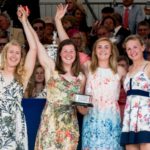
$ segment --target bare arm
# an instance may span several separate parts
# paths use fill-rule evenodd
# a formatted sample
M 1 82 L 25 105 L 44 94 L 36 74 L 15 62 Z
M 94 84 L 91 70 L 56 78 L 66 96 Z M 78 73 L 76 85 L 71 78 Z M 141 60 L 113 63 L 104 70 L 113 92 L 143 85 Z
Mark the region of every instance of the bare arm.
M 122 81 L 124 81 L 125 77 L 127 73 L 127 72 L 123 67 L 118 65 L 117 69 L 119 76 Z
M 29 50 L 26 56 L 25 61 L 24 67 L 26 72 L 26 73 L 23 85 L 24 85 L 24 89 L 25 89 L 31 76 L 33 72 L 36 60 L 37 46 L 33 35 L 32 32 L 31 32 L 27 22 L 28 22 L 27 16 L 28 16 L 26 12 L 21 5 L 18 9 L 17 14 L 18 18 L 22 24 L 27 40 L 29 44 Z
M 65 5 L 65 6 L 61 4 L 59 4 L 56 9 L 55 20 L 56 27 L 60 41 L 62 41 L 66 39 L 70 39 L 69 38 L 62 24 L 61 20 L 64 16 L 67 10 L 68 5 Z
M 150 62 L 148 60 L 148 64 L 145 70 L 148 77 L 150 80 Z
M 51 73 L 55 68 L 55 63 L 48 55 L 42 43 L 40 42 L 36 32 L 35 31 L 29 22 L 28 20 L 28 25 L 31 31 L 34 36 L 38 49 L 37 51 L 38 57 L 38 59 L 41 65 L 44 69 L 45 73 L 45 81 L 46 79 L 45 83 L 46 82 L 49 80 Z
M 89 108 L 87 107 L 81 106 L 77 106 L 77 110 L 83 115 L 87 114 L 89 110 Z M 87 77 L 83 76 L 81 84 L 81 86 L 80 90 L 83 95 L 85 88 L 86 78 Z

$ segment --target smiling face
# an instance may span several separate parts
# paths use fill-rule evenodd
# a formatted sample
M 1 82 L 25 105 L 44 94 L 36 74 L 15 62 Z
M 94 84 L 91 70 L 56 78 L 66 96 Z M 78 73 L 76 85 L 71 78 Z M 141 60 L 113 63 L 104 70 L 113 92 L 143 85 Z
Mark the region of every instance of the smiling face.
M 21 48 L 19 46 L 15 45 L 11 45 L 10 47 L 9 45 L 6 55 L 6 66 L 9 67 L 16 67 L 19 63 L 21 59 Z
M 143 58 L 143 52 L 145 48 L 144 45 L 141 44 L 139 40 L 135 39 L 133 39 L 128 41 L 127 40 L 125 47 L 126 45 L 126 51 L 129 58 L 134 61 L 134 60 L 138 60 L 142 58 Z
M 62 62 L 64 65 L 72 65 L 75 60 L 76 56 L 76 54 L 75 47 L 72 45 L 65 45 L 64 47 L 63 45 L 62 51 L 61 49 L 60 55 Z
M 98 42 L 98 43 L 95 50 L 96 51 L 96 55 L 99 61 L 100 60 L 109 60 L 111 53 L 111 46 L 109 42 L 107 41 L 102 41 Z

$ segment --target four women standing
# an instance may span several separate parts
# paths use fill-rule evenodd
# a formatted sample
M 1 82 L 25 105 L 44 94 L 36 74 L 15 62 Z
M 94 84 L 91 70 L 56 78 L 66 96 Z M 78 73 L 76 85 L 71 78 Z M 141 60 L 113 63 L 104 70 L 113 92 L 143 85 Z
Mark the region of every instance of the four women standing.
M 103 150 L 121 150 L 120 141 L 120 135 L 121 135 L 121 144 L 126 146 L 127 150 L 150 150 L 150 101 L 149 97 L 150 85 L 150 63 L 143 58 L 144 45 L 141 39 L 137 36 L 133 35 L 126 38 L 125 45 L 128 56 L 133 62 L 125 79 L 124 83 L 124 87 L 127 93 L 127 101 L 125 109 L 122 133 L 122 136 L 121 133 L 121 126 L 118 102 L 120 87 L 120 80 L 125 77 L 126 72 L 122 67 L 117 65 L 117 49 L 108 38 L 101 38 L 96 41 L 93 48 L 91 61 L 88 61 L 83 64 L 84 74 L 80 67 L 79 58 L 76 46 L 70 39 L 63 40 L 59 45 L 56 63 L 48 57 L 43 45 L 40 42 L 35 32 L 27 19 L 28 13 L 26 12 L 21 5 L 18 9 L 18 17 L 22 24 L 28 41 L 30 49 L 25 60 L 20 45 L 15 41 L 8 42 L 2 52 L 2 67 L 0 71 L 0 122 L 1 120 L 0 131 L 1 137 L 0 149 L 17 149 L 24 150 L 28 149 L 27 142 L 27 137 L 25 119 L 21 104 L 21 100 L 34 67 L 36 58 L 36 49 L 38 49 L 38 55 L 39 61 L 44 69 L 45 74 L 47 97 L 47 102 L 42 115 L 41 122 L 36 141 L 35 150 L 46 150 L 50 149 L 71 150 L 76 150 L 78 142 L 79 133 L 76 110 L 78 110 L 85 115 L 84 118 L 82 136 L 82 150 L 94 150 L 98 149 Z M 76 93 L 83 93 L 85 88 L 85 94 L 91 95 L 91 101 L 93 104 L 93 108 L 87 108 L 80 106 L 76 107 L 72 106 L 72 102 Z M 55 20 L 60 39 L 68 38 L 65 33 L 60 20 L 64 15 L 67 8 L 65 5 L 64 9 L 61 5 L 58 8 Z M 86 87 L 85 86 L 85 74 L 87 78 Z

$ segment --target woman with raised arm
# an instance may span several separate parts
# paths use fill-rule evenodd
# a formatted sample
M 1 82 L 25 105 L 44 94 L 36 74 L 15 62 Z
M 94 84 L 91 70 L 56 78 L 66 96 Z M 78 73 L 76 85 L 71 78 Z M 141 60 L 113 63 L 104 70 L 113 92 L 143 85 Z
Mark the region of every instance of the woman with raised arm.
M 64 16 L 66 12 L 68 5 L 64 5 L 60 4 L 57 6 L 57 9 L 55 17 L 55 23 L 58 34 L 60 41 L 67 39 L 69 39 L 69 37 L 64 28 L 61 20 Z M 78 49 L 78 51 L 80 63 L 81 66 L 85 63 L 90 60 L 90 58 L 87 54 L 82 51 L 80 50 L 82 49 Z M 70 32 L 72 35 L 70 39 L 73 41 L 76 46 L 78 46 L 78 43 L 73 39 L 76 38 L 74 34 L 74 37 L 72 33 L 76 30 L 74 29 L 73 28 L 71 32 L 71 29 Z M 77 35 L 80 39 L 82 37 L 80 33 L 81 32 L 78 32 L 79 36 Z
M 35 34 L 36 40 L 38 47 L 38 57 L 40 63 L 44 69 L 45 73 L 46 86 L 47 96 L 47 101 L 41 117 L 41 121 L 36 140 L 35 146 L 35 150 L 49 150 L 47 149 L 56 150 L 76 150 L 78 142 L 79 135 L 79 131 L 77 117 L 77 111 L 76 107 L 72 106 L 72 102 L 76 93 L 82 93 L 84 90 L 85 81 L 85 77 L 80 68 L 79 59 L 76 46 L 74 44 L 70 39 L 63 40 L 60 44 L 58 48 L 57 58 L 56 59 L 56 63 L 50 58 L 48 56 L 43 46 Z M 83 107 L 78 107 L 78 110 L 82 113 L 86 113 L 87 109 Z
M 21 102 L 22 98 L 30 77 L 33 71 L 36 59 L 36 50 L 37 48 L 33 35 L 32 35 L 27 22 L 27 14 L 22 7 L 19 7 L 17 12 L 18 18 L 22 24 L 25 33 L 28 41 L 29 43 L 29 50 L 25 58 L 24 52 L 20 45 L 17 41 L 13 40 L 6 44 L 2 51 L 2 66 L 0 70 L 0 123 L 0 149 L 3 150 L 17 150 L 15 149 L 22 150 L 28 150 L 27 134 L 26 127 L 25 117 L 23 113 L 23 109 L 21 105 Z

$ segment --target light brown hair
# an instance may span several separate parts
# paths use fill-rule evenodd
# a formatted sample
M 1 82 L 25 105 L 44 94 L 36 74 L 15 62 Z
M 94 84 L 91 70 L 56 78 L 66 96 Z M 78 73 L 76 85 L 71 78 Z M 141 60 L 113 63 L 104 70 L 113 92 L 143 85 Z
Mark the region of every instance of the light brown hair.
M 106 37 L 102 38 L 101 38 L 96 41 L 93 46 L 92 55 L 92 59 L 90 68 L 92 73 L 94 73 L 98 67 L 99 66 L 98 62 L 98 58 L 96 54 L 96 50 L 97 46 L 99 43 L 100 42 L 105 41 L 109 43 L 111 47 L 111 55 L 109 59 L 109 66 L 115 74 L 117 71 L 117 58 L 118 50 L 116 46 L 115 46 L 109 38 L 104 38 Z

